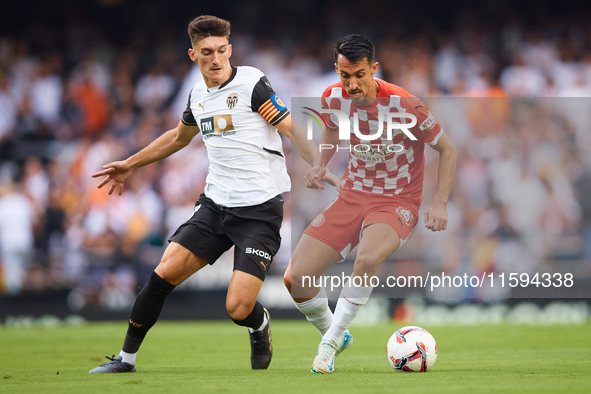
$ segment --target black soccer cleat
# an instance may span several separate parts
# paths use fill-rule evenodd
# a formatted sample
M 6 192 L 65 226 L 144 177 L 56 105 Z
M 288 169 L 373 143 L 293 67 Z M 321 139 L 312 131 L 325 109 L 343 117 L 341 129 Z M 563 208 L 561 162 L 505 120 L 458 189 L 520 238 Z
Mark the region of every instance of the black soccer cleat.
M 110 361 L 95 368 L 89 371 L 89 373 L 113 373 L 132 372 L 136 372 L 134 365 L 122 361 L 122 356 L 115 357 L 115 354 L 111 357 L 106 356 Z
M 267 369 L 271 361 L 273 351 L 270 324 L 270 317 L 268 312 L 265 308 L 264 311 L 268 319 L 268 323 L 264 330 L 250 333 L 251 353 L 251 365 L 252 369 Z

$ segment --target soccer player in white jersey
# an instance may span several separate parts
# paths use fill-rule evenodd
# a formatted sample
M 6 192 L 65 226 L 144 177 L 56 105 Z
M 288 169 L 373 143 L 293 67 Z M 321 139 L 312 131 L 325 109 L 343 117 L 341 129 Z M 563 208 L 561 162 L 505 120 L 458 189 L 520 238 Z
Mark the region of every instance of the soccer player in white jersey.
M 418 221 L 418 212 L 422 197 L 424 158 L 424 148 L 427 144 L 439 153 L 439 163 L 437 189 L 434 201 L 425 214 L 424 225 L 433 231 L 445 230 L 447 223 L 446 207 L 455 174 L 456 148 L 421 100 L 397 86 L 373 77 L 379 66 L 374 60 L 375 48 L 368 39 L 360 35 L 349 35 L 338 41 L 335 50 L 335 67 L 341 81 L 328 87 L 322 96 L 323 107 L 347 112 L 353 125 L 356 117 L 360 132 L 367 137 L 363 139 L 351 132 L 348 168 L 342 178 L 343 184 L 336 199 L 307 228 L 295 248 L 284 279 L 297 307 L 318 330 L 322 336 L 311 370 L 317 373 L 333 373 L 336 356 L 353 342 L 348 328 L 360 309 L 367 301 L 373 289 L 366 278 L 372 278 L 381 263 L 401 247 Z M 302 282 L 303 276 L 319 278 L 329 266 L 343 259 L 359 243 L 351 282 L 347 281 L 339 297 L 334 315 L 329 308 L 325 290 Z M 318 180 L 325 176 L 326 167 L 339 143 L 339 132 L 336 124 L 329 118 L 322 139 L 323 146 L 332 146 L 334 149 L 323 149 L 312 169 L 306 175 L 307 187 L 316 188 Z M 386 126 L 380 135 L 378 125 L 387 121 L 379 115 L 384 111 L 396 114 L 412 114 L 416 119 L 416 126 L 408 126 L 414 139 L 400 130 L 388 135 Z
M 188 30 L 192 45 L 188 52 L 190 59 L 199 65 L 204 81 L 197 84 L 190 93 L 186 109 L 177 127 L 166 132 L 143 150 L 123 161 L 109 163 L 92 177 L 106 176 L 99 184 L 99 188 L 110 183 L 109 195 L 116 190 L 121 194 L 125 182 L 137 168 L 165 158 L 188 145 L 196 134 L 202 133 L 210 164 L 204 192 L 195 206 L 194 215 L 172 235 L 162 258 L 145 287 L 139 293 L 130 316 L 128 329 L 121 352 L 117 357 L 107 357 L 110 361 L 90 371 L 94 373 L 134 372 L 136 355 L 147 332 L 156 323 L 166 297 L 174 288 L 196 272 L 215 261 L 234 244 L 234 270 L 227 292 L 226 307 L 232 321 L 249 329 L 251 346 L 251 368 L 268 369 L 272 354 L 269 314 L 257 300 L 265 275 L 280 245 L 280 231 L 283 215 L 283 199 L 280 194 L 291 190 L 279 131 L 291 139 L 300 154 L 311 165 L 317 154 L 315 144 L 306 140 L 303 130 L 294 128 L 292 134 L 291 115 L 261 71 L 252 67 L 234 67 L 229 64 L 233 46 L 229 45 L 230 23 L 214 16 L 201 16 L 190 22 Z M 330 174 L 326 179 L 333 184 L 339 180 Z

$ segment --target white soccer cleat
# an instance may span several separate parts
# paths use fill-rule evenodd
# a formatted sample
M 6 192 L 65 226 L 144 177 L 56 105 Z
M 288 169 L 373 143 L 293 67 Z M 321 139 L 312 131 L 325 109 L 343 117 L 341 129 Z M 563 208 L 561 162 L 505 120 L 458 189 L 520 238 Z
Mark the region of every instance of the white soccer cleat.
M 314 359 L 311 371 L 317 373 L 330 374 L 334 372 L 334 363 L 335 359 L 338 349 L 338 345 L 334 341 L 330 340 L 322 340 L 319 345 L 317 350 L 315 359 Z
M 350 331 L 347 328 L 344 333 L 341 340 L 340 345 L 336 353 L 335 357 L 338 357 L 341 353 L 349 348 L 353 343 L 353 337 Z

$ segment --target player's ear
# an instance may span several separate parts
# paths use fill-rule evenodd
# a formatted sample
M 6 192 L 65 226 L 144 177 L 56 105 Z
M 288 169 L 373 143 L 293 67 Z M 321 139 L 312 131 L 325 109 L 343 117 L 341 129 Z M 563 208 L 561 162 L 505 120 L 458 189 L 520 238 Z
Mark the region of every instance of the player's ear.
M 197 62 L 197 60 L 195 52 L 193 48 L 189 48 L 188 50 L 188 54 L 192 62 Z
M 229 44 L 228 47 L 228 58 L 230 58 L 232 54 L 232 44 Z
M 377 71 L 379 66 L 379 63 L 378 62 L 374 62 L 371 68 L 371 72 L 373 76 Z
M 338 68 L 338 64 L 335 62 L 334 64 L 336 73 L 338 74 L 339 72 Z

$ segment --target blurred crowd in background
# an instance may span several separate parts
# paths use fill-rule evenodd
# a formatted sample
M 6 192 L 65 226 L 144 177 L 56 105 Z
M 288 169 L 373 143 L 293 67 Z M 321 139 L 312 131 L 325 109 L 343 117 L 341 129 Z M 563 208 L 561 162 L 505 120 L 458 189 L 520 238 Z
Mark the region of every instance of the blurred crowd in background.
M 450 8 L 431 1 L 391 8 L 388 2 L 372 2 L 362 5 L 348 1 L 303 2 L 269 6 L 260 1 L 237 4 L 232 8 L 202 4 L 121 1 L 64 2 L 61 12 L 42 3 L 26 0 L 32 11 L 22 23 L 16 18 L 0 26 L 0 294 L 16 295 L 24 291 L 71 288 L 71 307 L 97 306 L 115 310 L 128 308 L 138 286 L 144 283 L 159 260 L 168 236 L 189 217 L 204 186 L 208 163 L 201 136 L 172 157 L 137 171 L 127 184 L 123 196 L 109 196 L 90 175 L 106 163 L 130 156 L 179 122 L 189 91 L 201 76 L 186 54 L 190 44 L 185 28 L 192 18 L 207 12 L 232 21 L 233 65 L 252 65 L 262 70 L 286 104 L 294 97 L 319 96 L 325 87 L 339 80 L 333 66 L 333 48 L 337 38 L 353 32 L 365 34 L 376 44 L 380 76 L 424 99 L 459 149 L 457 177 L 450 205 L 450 225 L 445 235 L 432 235 L 418 228 L 398 258 L 421 260 L 459 272 L 510 264 L 527 264 L 534 267 L 551 259 L 590 259 L 591 229 L 591 194 L 591 133 L 588 129 L 591 101 L 583 98 L 591 95 L 591 24 L 575 3 L 565 2 L 559 12 L 545 2 L 478 4 L 460 1 Z M 284 227 L 284 244 L 269 274 L 281 275 L 288 263 L 291 241 L 324 206 L 323 198 L 315 198 L 319 205 L 306 214 L 292 216 L 287 206 Z M 231 258 L 227 256 L 201 277 L 189 280 L 185 287 L 225 286 L 231 274 Z M 423 211 L 430 204 L 436 182 L 436 155 L 427 159 Z M 292 179 L 296 189 L 300 186 L 305 165 L 294 159 Z M 482 101 L 477 97 L 509 97 L 495 101 Z M 290 162 L 290 141 L 284 144 Z

